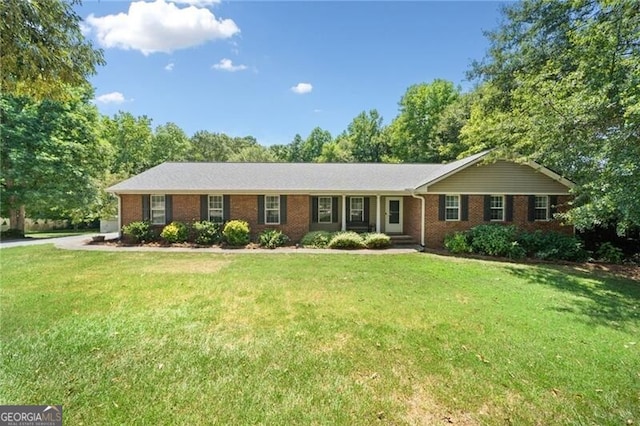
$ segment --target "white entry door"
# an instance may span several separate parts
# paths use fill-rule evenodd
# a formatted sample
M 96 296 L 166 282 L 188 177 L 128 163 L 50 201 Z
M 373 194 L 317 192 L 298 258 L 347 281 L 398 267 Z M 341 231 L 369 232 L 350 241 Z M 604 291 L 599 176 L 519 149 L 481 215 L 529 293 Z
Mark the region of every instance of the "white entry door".
M 400 197 L 386 197 L 385 220 L 385 233 L 402 233 L 403 231 L 402 222 L 403 224 L 402 215 L 403 215 L 402 202 L 403 199 Z

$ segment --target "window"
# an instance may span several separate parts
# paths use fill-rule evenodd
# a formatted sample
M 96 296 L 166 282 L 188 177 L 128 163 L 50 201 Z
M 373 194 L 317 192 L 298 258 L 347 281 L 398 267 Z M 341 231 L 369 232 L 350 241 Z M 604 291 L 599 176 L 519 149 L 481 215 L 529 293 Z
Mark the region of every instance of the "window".
M 166 223 L 165 200 L 165 195 L 151 195 L 150 200 L 150 209 L 151 223 L 155 225 L 163 225 Z
M 534 220 L 549 220 L 549 196 L 535 196 L 535 204 Z
M 267 195 L 265 198 L 265 224 L 280 224 L 280 196 L 271 196 Z
M 210 195 L 208 198 L 208 220 L 215 223 L 223 223 L 224 219 L 223 208 L 223 195 Z
M 445 220 L 450 221 L 455 221 L 460 220 L 460 195 L 445 195 Z
M 332 197 L 318 197 L 318 223 L 332 223 Z
M 350 197 L 350 222 L 364 222 L 364 197 Z
M 492 195 L 490 198 L 490 221 L 504 221 L 504 207 L 505 205 L 503 196 L 496 196 Z

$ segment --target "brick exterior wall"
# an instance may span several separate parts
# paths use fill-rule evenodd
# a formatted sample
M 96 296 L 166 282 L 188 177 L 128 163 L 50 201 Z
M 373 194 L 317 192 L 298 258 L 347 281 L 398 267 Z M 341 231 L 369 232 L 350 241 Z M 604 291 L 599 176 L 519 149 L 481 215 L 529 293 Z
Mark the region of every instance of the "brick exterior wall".
M 572 236 L 574 230 L 573 226 L 563 226 L 558 220 L 528 222 L 528 195 L 515 195 L 513 202 L 513 222 L 484 222 L 484 195 L 469 195 L 469 221 L 438 221 L 438 211 L 439 195 L 425 195 L 426 201 L 425 230 L 425 246 L 431 248 L 443 248 L 444 236 L 457 231 L 463 231 L 480 224 L 493 223 L 513 224 L 525 230 L 559 231 Z M 569 196 L 558 196 L 558 212 L 566 210 Z M 419 229 L 418 235 L 413 237 L 419 240 Z M 419 215 L 415 220 L 419 223 Z
M 469 195 L 469 221 L 438 221 L 438 211 L 439 195 L 425 195 L 426 204 L 425 223 L 425 245 L 430 248 L 442 248 L 445 236 L 456 231 L 463 231 L 482 223 L 495 223 L 514 224 L 523 229 L 530 230 L 540 229 L 544 231 L 552 230 L 572 234 L 573 226 L 562 226 L 557 220 L 528 222 L 528 195 L 515 195 L 513 201 L 513 222 L 484 222 L 484 195 Z M 292 243 L 298 242 L 309 230 L 311 220 L 310 209 L 311 198 L 307 195 L 287 195 L 287 220 L 285 224 L 277 225 L 258 224 L 258 210 L 257 195 L 230 195 L 230 218 L 248 221 L 251 231 L 251 236 L 254 241 L 264 229 L 277 229 L 288 235 Z M 173 206 L 173 220 L 189 223 L 200 220 L 200 195 L 186 195 L 174 194 L 172 198 Z M 404 233 L 413 237 L 416 242 L 420 242 L 421 234 L 421 201 L 406 195 L 403 199 L 403 225 Z M 134 221 L 142 220 L 142 197 L 139 193 L 132 195 L 121 195 L 122 217 L 122 226 Z M 558 211 L 566 210 L 569 196 L 558 196 Z

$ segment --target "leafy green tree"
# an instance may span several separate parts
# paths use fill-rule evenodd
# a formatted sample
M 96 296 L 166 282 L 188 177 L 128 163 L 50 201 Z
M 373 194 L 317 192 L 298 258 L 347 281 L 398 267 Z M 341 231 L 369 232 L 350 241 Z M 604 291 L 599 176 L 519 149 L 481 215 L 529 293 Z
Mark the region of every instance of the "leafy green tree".
M 392 156 L 403 162 L 439 162 L 443 160 L 440 153 L 442 149 L 438 144 L 435 135 L 436 129 L 447 106 L 456 101 L 459 96 L 459 91 L 452 82 L 436 78 L 433 82 L 413 85 L 409 87 L 399 102 L 400 112 L 390 125 L 391 149 Z
M 304 141 L 300 135 L 296 134 L 292 142 L 288 146 L 289 153 L 287 161 L 290 162 L 304 162 L 303 155 L 303 147 Z
M 77 89 L 68 89 L 65 102 L 50 100 L 34 101 L 26 96 L 19 97 L 5 94 L 0 97 L 0 143 L 2 175 L 0 179 L 0 197 L 2 201 L 2 216 L 9 215 L 11 228 L 24 234 L 24 217 L 51 219 L 70 217 L 76 222 L 88 217 L 99 203 L 100 193 L 99 189 L 113 153 L 109 144 L 101 139 L 99 133 L 99 116 L 96 108 L 88 102 L 88 95 Z
M 472 107 L 469 120 L 462 130 L 464 141 L 471 148 L 499 147 L 497 152 L 538 161 L 568 177 L 578 184 L 575 206 L 565 217 L 581 228 L 615 221 L 621 233 L 630 227 L 640 225 L 640 136 L 640 42 L 640 9 L 635 1 L 584 0 L 571 2 L 528 0 L 507 6 L 504 10 L 505 21 L 501 27 L 488 35 L 491 43 L 487 58 L 474 64 L 472 76 L 479 77 L 483 83 L 482 95 Z
M 322 150 L 324 145 L 332 142 L 332 136 L 329 132 L 318 127 L 315 127 L 302 145 L 300 158 L 304 162 L 313 162 L 318 161 L 322 153 Z
M 251 145 L 240 148 L 238 151 L 234 151 L 229 157 L 227 161 L 232 162 L 276 162 L 277 160 L 273 154 L 270 150 L 262 146 L 255 144 L 257 145 Z
M 383 119 L 375 108 L 367 112 L 363 111 L 350 123 L 344 136 L 353 161 L 358 162 L 382 162 L 389 149 L 389 144 L 382 124 Z
M 149 162 L 151 166 L 167 161 L 184 161 L 189 154 L 191 148 L 191 144 L 188 137 L 180 127 L 173 123 L 168 123 L 156 127 L 151 144 L 152 146 Z
M 79 26 L 80 17 L 74 10 L 72 6 L 80 1 L 42 0 L 3 0 L 0 4 L 0 51 L 2 55 L 2 70 L 0 74 L 1 92 L 28 96 L 38 100 L 49 99 L 69 99 L 73 97 L 67 90 L 67 86 L 89 86 L 87 76 L 95 74 L 97 66 L 105 64 L 102 51 L 94 49 L 90 42 L 86 41 Z
M 354 161 L 351 151 L 351 147 L 348 138 L 344 132 L 333 141 L 323 145 L 321 154 L 317 161 L 317 162 L 336 163 L 348 163 Z
M 190 161 L 215 162 L 226 162 L 231 152 L 231 138 L 225 134 L 217 133 L 213 133 L 206 131 L 198 131 L 190 138 L 191 150 L 188 157 Z
M 110 169 L 111 173 L 127 176 L 131 176 L 139 173 L 151 167 L 152 163 L 152 152 L 153 134 L 151 126 L 151 119 L 145 116 L 135 117 L 131 113 L 120 111 L 112 117 L 103 116 L 102 123 L 103 138 L 107 140 L 113 147 L 115 154 Z

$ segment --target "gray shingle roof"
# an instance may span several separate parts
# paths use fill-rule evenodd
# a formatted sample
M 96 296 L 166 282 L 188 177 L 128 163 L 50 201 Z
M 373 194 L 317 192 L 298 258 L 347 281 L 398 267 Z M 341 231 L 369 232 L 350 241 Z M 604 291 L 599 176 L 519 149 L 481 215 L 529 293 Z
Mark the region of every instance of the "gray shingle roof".
M 320 163 L 178 163 L 170 162 L 161 164 L 108 188 L 108 191 L 116 193 L 146 193 L 159 192 L 166 193 L 199 192 L 256 193 L 267 192 L 300 193 L 374 192 L 398 192 L 416 188 L 475 162 L 485 155 L 486 151 L 481 153 L 447 164 Z

